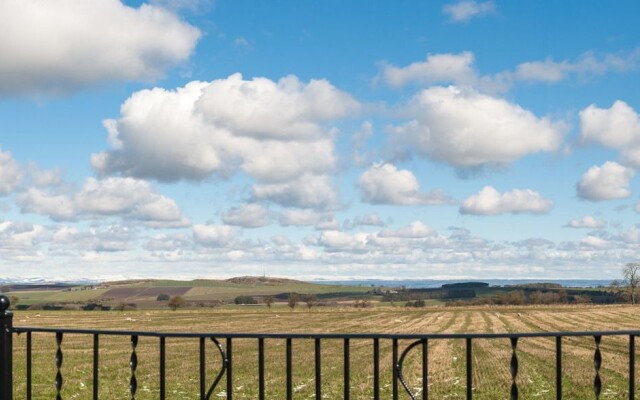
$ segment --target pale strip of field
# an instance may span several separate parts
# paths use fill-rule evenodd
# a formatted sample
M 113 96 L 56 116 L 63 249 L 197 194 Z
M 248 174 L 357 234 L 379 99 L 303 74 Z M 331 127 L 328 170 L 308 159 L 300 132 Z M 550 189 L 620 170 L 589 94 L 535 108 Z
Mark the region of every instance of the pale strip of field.
M 115 312 L 15 312 L 15 326 L 28 326 L 192 332 L 338 333 L 438 333 L 555 331 L 601 329 L 640 329 L 640 309 L 625 306 L 579 307 L 428 308 L 424 309 L 387 308 L 361 310 L 351 309 L 319 309 L 290 311 L 280 308 L 270 312 L 264 308 L 229 311 L 214 309 L 199 310 Z M 555 399 L 555 342 L 553 338 L 519 339 L 517 350 L 520 366 L 517 380 L 522 398 Z M 473 341 L 474 399 L 507 398 L 511 380 L 509 365 L 512 353 L 508 339 L 477 339 Z M 429 340 L 429 388 L 432 398 L 465 398 L 465 349 L 463 340 Z M 198 396 L 198 340 L 167 339 L 167 396 L 172 399 L 192 399 Z M 563 341 L 564 399 L 592 399 L 594 338 L 568 338 Z M 128 337 L 106 337 L 101 338 L 100 396 L 104 399 L 126 398 L 128 393 L 130 344 Z M 87 398 L 91 396 L 91 336 L 64 335 L 63 398 Z M 619 399 L 625 397 L 628 370 L 627 338 L 603 338 L 601 347 L 603 356 L 602 377 L 605 384 L 601 398 Z M 234 388 L 235 398 L 257 399 L 257 341 L 236 339 L 233 343 Z M 52 398 L 54 393 L 55 361 L 55 340 L 52 334 L 34 334 L 34 398 Z M 373 392 L 373 341 L 353 339 L 351 343 L 351 389 L 353 399 L 371 399 Z M 141 338 L 138 347 L 138 399 L 156 399 L 158 395 L 158 339 Z M 314 345 L 312 340 L 295 340 L 294 345 L 294 399 L 312 398 L 314 391 Z M 342 398 L 342 340 L 324 340 L 322 344 L 323 395 L 330 399 Z M 284 399 L 285 379 L 284 372 L 285 340 L 267 339 L 266 344 L 266 385 L 268 399 Z M 381 398 L 391 398 L 391 341 L 380 341 Z M 422 384 L 421 349 L 419 345 L 405 359 L 404 374 L 410 386 L 418 393 Z M 23 399 L 25 395 L 24 374 L 25 337 L 15 337 L 15 399 Z M 212 346 L 207 343 L 207 375 L 211 380 L 221 363 Z M 410 345 L 410 341 L 400 340 L 400 353 Z M 223 394 L 223 384 L 214 397 Z

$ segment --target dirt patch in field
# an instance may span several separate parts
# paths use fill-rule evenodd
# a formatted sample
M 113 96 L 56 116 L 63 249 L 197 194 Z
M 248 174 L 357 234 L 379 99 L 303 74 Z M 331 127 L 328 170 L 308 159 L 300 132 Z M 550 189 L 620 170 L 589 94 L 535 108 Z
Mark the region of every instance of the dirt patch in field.
M 146 288 L 115 288 L 108 290 L 102 297 L 113 298 L 118 300 L 122 299 L 145 298 L 154 298 L 161 294 L 165 294 L 171 296 L 181 296 L 191 289 L 191 287 L 150 287 Z

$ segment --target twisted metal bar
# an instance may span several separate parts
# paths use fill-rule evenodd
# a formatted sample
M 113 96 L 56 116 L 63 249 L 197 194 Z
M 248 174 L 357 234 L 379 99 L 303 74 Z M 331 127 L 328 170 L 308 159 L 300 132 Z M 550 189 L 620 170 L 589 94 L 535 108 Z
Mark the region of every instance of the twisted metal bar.
M 601 394 L 602 383 L 599 370 L 600 371 L 602 360 L 602 356 L 600 350 L 601 335 L 597 335 L 593 337 L 595 341 L 594 366 L 595 370 L 594 387 L 594 392 L 597 400 Z
M 138 361 L 137 356 L 136 349 L 138 342 L 138 336 L 132 334 L 131 339 L 131 346 L 132 350 L 130 358 L 130 363 L 131 375 L 129 387 L 130 392 L 132 400 L 134 400 L 137 390 L 137 382 L 136 373 Z
M 400 382 L 409 396 L 410 396 L 411 400 L 418 400 L 417 395 L 412 391 L 407 382 L 403 374 L 403 367 L 404 361 L 406 357 L 411 351 L 413 349 L 417 346 L 423 343 L 423 338 L 412 343 L 402 352 L 399 360 L 395 367 L 397 376 Z M 424 376 L 423 379 L 427 379 Z
M 211 341 L 215 344 L 221 356 L 222 360 L 222 367 L 218 373 L 212 384 L 207 392 L 205 396 L 205 400 L 210 400 L 213 392 L 224 375 L 227 370 L 229 361 L 223 347 L 217 339 L 213 337 L 210 337 Z
M 512 350 L 512 355 L 510 365 L 510 371 L 512 379 L 511 392 L 511 400 L 518 400 L 518 389 L 516 381 L 516 376 L 517 378 L 519 364 L 516 351 L 518 339 L 517 337 L 510 338 Z
M 63 362 L 63 354 L 61 346 L 63 339 L 63 332 L 56 332 L 56 343 L 57 347 L 55 361 L 56 359 L 56 371 L 57 369 L 55 381 L 56 393 L 56 400 L 62 400 L 61 391 L 63 383 L 63 379 L 61 369 Z

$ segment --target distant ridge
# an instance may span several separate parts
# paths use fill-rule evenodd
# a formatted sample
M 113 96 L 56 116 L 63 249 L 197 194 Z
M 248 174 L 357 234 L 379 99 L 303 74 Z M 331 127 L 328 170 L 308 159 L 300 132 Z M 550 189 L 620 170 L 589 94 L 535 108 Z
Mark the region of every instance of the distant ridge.
M 305 283 L 303 281 L 285 278 L 281 278 L 262 276 L 243 276 L 239 277 L 235 277 L 224 280 L 227 282 L 236 284 L 255 285 L 259 284 L 272 285 L 281 285 L 295 283 Z

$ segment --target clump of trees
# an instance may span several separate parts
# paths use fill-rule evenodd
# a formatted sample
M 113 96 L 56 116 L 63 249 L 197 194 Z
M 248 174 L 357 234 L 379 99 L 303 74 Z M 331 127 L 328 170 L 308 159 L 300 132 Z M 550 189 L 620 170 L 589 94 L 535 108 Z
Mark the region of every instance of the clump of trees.
M 264 304 L 267 305 L 268 309 L 271 310 L 271 307 L 275 300 L 273 296 L 266 296 L 263 300 Z
M 291 310 L 294 310 L 297 305 L 299 301 L 299 295 L 296 293 L 291 293 L 288 295 L 288 299 L 287 304 L 290 309 L 291 307 Z
M 311 310 L 311 308 L 317 304 L 316 294 L 308 294 L 303 296 L 303 301 L 307 306 L 308 309 Z
M 426 306 L 426 302 L 422 299 L 419 299 L 415 301 L 410 301 L 405 304 L 406 307 L 410 307 L 421 308 Z
M 234 304 L 241 305 L 247 305 L 258 304 L 258 301 L 252 297 L 251 296 L 241 295 L 242 296 L 237 296 L 234 300 Z
M 167 303 L 167 306 L 174 311 L 175 311 L 179 308 L 185 307 L 186 303 L 185 299 L 181 296 L 172 296 Z
M 156 300 L 159 301 L 166 301 L 170 300 L 170 296 L 167 294 L 161 294 L 157 296 Z

